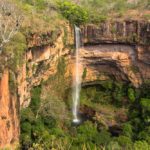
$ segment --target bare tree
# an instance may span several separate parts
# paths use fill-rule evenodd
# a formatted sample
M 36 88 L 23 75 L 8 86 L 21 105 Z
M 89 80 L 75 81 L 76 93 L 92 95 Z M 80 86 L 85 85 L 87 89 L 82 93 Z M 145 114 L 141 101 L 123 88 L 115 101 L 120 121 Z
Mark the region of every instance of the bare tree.
M 22 14 L 21 13 L 21 12 L 16 5 L 8 0 L 0 0 L 0 52 L 1 52 L 5 44 L 9 42 L 13 36 L 17 33 L 21 25 L 23 18 Z

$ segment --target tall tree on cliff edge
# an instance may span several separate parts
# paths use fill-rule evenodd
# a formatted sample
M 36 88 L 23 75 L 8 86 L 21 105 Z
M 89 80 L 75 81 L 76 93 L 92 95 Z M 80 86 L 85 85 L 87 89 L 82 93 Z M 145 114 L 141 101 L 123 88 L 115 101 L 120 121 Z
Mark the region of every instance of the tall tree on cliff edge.
M 23 18 L 22 14 L 21 13 L 21 12 L 16 5 L 8 0 L 1 0 L 0 3 L 0 53 L 1 53 L 5 44 L 7 44 L 18 31 L 21 25 Z

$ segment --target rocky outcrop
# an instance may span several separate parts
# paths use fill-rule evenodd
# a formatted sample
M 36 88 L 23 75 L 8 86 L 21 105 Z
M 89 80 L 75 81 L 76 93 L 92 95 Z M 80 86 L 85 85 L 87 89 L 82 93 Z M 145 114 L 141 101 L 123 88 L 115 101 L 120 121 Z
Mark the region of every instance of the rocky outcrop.
M 137 21 L 133 21 L 127 20 L 128 21 L 104 22 L 99 25 L 89 25 L 82 28 L 82 38 L 85 45 L 80 51 L 80 55 L 82 59 L 83 68 L 86 68 L 86 78 L 82 81 L 86 83 L 101 80 L 114 79 L 132 83 L 135 87 L 139 87 L 142 84 L 150 79 L 150 65 L 149 61 L 150 57 L 150 23 L 146 22 Z
M 9 74 L 8 69 L 5 69 L 0 80 L 0 149 L 3 148 L 8 148 L 13 149 L 19 140 L 19 130 L 20 132 L 19 125 L 19 116 L 18 110 L 19 110 L 18 106 L 18 101 L 16 96 L 12 94 L 11 93 L 9 89 Z
M 81 26 L 82 40 L 85 46 L 80 51 L 80 56 L 81 60 L 80 71 L 81 77 L 86 67 L 86 76 L 83 81 L 83 83 L 88 84 L 99 80 L 103 80 L 114 79 L 132 83 L 135 87 L 139 87 L 142 83 L 147 81 L 150 77 L 149 73 L 150 71 L 149 63 L 148 61 L 150 57 L 150 48 L 149 44 L 150 38 L 150 25 L 148 22 L 144 22 L 131 20 L 125 20 L 127 21 L 104 22 L 99 25 L 89 25 L 82 27 Z M 33 86 L 37 86 L 43 81 L 47 80 L 50 76 L 55 74 L 57 70 L 57 66 L 58 60 L 61 56 L 65 56 L 67 63 L 67 70 L 66 77 L 71 75 L 70 73 L 74 74 L 74 55 L 71 54 L 71 48 L 66 46 L 66 40 L 68 44 L 73 44 L 73 36 L 72 31 L 68 25 L 65 25 L 65 31 L 64 28 L 60 29 L 55 32 L 44 33 L 40 35 L 35 34 L 31 35 L 28 41 L 28 50 L 25 58 L 27 63 L 21 68 L 19 75 L 18 81 L 20 84 L 19 91 L 21 106 L 25 107 L 29 105 L 30 99 L 30 91 Z
M 41 84 L 41 82 L 46 81 L 50 76 L 55 74 L 57 71 L 57 67 L 58 61 L 60 57 L 64 56 L 67 58 L 66 59 L 70 57 L 69 52 L 70 54 L 70 50 L 65 44 L 67 43 L 63 40 L 65 39 L 69 44 L 73 44 L 73 39 L 71 35 L 72 33 L 69 27 L 70 26 L 66 26 L 65 30 L 62 28 L 63 29 L 56 31 L 59 33 L 55 34 L 55 39 L 51 40 L 50 41 L 52 35 L 54 36 L 53 32 L 45 34 L 42 35 L 44 36 L 33 35 L 28 44 L 30 48 L 28 50 L 25 57 L 26 61 L 26 63 L 20 69 L 20 71 L 18 77 L 19 89 L 20 103 L 21 107 L 26 107 L 29 105 L 31 97 L 30 92 L 32 88 L 32 87 L 37 86 Z M 41 37 L 46 37 L 46 39 L 42 39 Z M 66 35 L 65 31 L 66 29 L 67 34 L 67 38 Z M 43 42 L 41 41 L 44 40 Z
M 89 25 L 82 27 L 83 42 L 86 44 L 90 44 L 109 43 L 117 43 L 132 44 L 136 44 L 149 45 L 150 41 L 150 23 L 143 20 L 142 21 L 136 20 L 129 20 L 121 21 L 117 20 L 119 21 L 107 21 L 102 23 L 98 25 Z
M 84 81 L 86 82 L 91 81 L 100 80 L 115 79 L 121 81 L 131 82 L 135 87 L 139 87 L 143 82 L 145 82 L 150 79 L 150 67 L 148 64 L 148 60 L 147 62 L 144 58 L 145 62 L 144 62 L 138 57 L 140 57 L 139 48 L 141 51 L 140 50 L 141 54 L 144 49 L 144 48 L 136 46 L 132 46 L 119 44 L 103 44 L 105 45 L 87 46 L 83 49 L 81 49 L 81 55 L 83 59 L 83 61 L 82 59 L 83 64 L 87 69 L 86 77 Z M 142 55 L 141 57 L 146 57 Z M 146 56 L 148 57 L 148 53 Z
M 16 75 L 17 78 L 13 80 L 15 81 L 16 87 L 12 87 L 9 82 L 9 74 L 10 70 L 4 68 L 1 64 L 0 67 L 5 69 L 4 73 L 0 76 L 0 149 L 2 148 L 15 149 L 17 143 L 19 143 L 19 136 L 20 132 L 19 123 L 19 109 L 25 107 L 29 106 L 31 98 L 30 94 L 32 87 L 39 85 L 42 81 L 47 80 L 50 76 L 55 74 L 57 70 L 57 64 L 60 57 L 65 55 L 69 56 L 68 54 L 70 50 L 67 48 L 65 48 L 64 37 L 65 35 L 63 28 L 61 29 L 63 30 L 51 31 L 48 33 L 35 34 L 31 34 L 27 39 L 28 43 L 28 49 L 24 57 L 24 64 L 18 68 Z M 71 34 L 70 28 L 66 26 L 66 32 L 70 33 L 65 38 L 69 38 L 68 40 L 70 43 L 74 41 L 70 38 Z
M 96 84 L 97 81 L 110 79 L 128 82 L 132 83 L 135 87 L 139 87 L 142 84 L 150 79 L 150 62 L 149 64 L 150 56 L 150 25 L 148 22 L 134 21 L 127 20 L 127 21 L 104 22 L 99 25 L 89 25 L 82 27 L 82 40 L 85 45 L 80 51 L 81 64 L 80 67 L 80 75 L 85 74 L 83 80 L 82 80 L 84 84 Z M 19 106 L 17 104 L 22 107 L 26 107 L 29 105 L 31 97 L 30 92 L 33 87 L 39 85 L 42 81 L 46 81 L 51 75 L 55 75 L 57 71 L 57 67 L 58 61 L 61 56 L 65 57 L 67 66 L 66 79 L 72 71 L 73 76 L 74 64 L 74 56 L 71 51 L 71 47 L 66 46 L 66 42 L 72 45 L 73 43 L 73 35 L 70 29 L 67 24 L 65 31 L 63 28 L 53 32 L 38 34 L 33 34 L 27 38 L 28 42 L 28 49 L 26 53 L 24 58 L 25 62 L 19 69 L 17 75 L 17 93 L 20 104 L 18 102 L 16 96 L 10 93 L 9 86 L 9 71 L 5 70 L 0 80 L 0 128 L 1 126 L 0 135 L 0 148 L 15 143 L 18 139 L 19 132 L 18 113 Z

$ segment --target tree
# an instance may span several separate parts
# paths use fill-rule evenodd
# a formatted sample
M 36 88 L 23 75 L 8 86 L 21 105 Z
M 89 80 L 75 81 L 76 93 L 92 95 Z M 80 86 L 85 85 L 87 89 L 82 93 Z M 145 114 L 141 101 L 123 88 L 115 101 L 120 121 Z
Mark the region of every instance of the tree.
M 91 121 L 85 121 L 87 122 L 83 122 L 85 123 L 83 124 L 77 128 L 77 134 L 75 142 L 78 144 L 85 143 L 93 142 L 94 138 L 96 137 L 98 133 L 97 128 Z
M 87 22 L 88 20 L 88 11 L 87 13 L 86 9 L 84 9 L 78 5 L 68 1 L 66 1 L 58 3 L 60 11 L 65 18 L 72 24 L 78 25 L 78 26 Z
M 131 139 L 129 137 L 120 135 L 117 139 L 117 141 L 121 147 L 124 147 L 124 149 L 131 149 L 132 145 L 133 144 Z
M 123 126 L 123 135 L 128 137 L 132 139 L 133 133 L 132 129 L 132 125 L 129 123 L 125 123 Z
M 150 145 L 147 145 L 149 144 L 145 141 L 136 141 L 134 144 L 134 148 L 132 149 L 137 150 L 150 150 Z
M 0 3 L 0 52 L 1 52 L 5 44 L 9 42 L 12 38 L 18 31 L 21 25 L 23 18 L 23 17 L 20 11 L 16 5 L 8 0 L 1 0 Z
M 135 94 L 134 89 L 130 88 L 128 90 L 128 97 L 131 102 L 134 102 L 135 100 Z

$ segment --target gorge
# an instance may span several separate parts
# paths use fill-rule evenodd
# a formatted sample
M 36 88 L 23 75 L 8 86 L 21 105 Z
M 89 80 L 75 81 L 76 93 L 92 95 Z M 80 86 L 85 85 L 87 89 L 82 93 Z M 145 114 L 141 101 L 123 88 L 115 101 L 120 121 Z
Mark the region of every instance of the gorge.
M 25 35 L 25 42 L 26 46 L 25 50 L 21 55 L 21 50 L 13 40 L 14 51 L 9 51 L 13 48 L 6 44 L 7 49 L 0 54 L 0 149 L 11 149 L 36 150 L 40 149 L 47 150 L 54 148 L 60 150 L 73 149 L 79 149 L 100 150 L 104 148 L 111 150 L 115 149 L 122 150 L 124 146 L 127 149 L 136 149 L 138 144 L 149 150 L 150 144 L 149 129 L 150 105 L 150 97 L 149 93 L 150 87 L 150 24 L 149 20 L 136 18 L 121 19 L 112 19 L 103 20 L 98 23 L 87 23 L 79 25 L 80 29 L 76 27 L 75 33 L 71 24 L 67 21 L 61 21 L 59 25 L 55 28 L 49 28 L 45 31 L 41 31 L 39 27 L 35 33 L 36 25 L 31 33 Z M 85 119 L 81 125 L 73 127 L 71 123 L 80 121 L 77 110 L 83 119 Z M 20 56 L 17 67 L 14 67 L 13 62 Z M 23 44 L 24 39 L 21 35 L 19 43 Z M 80 39 L 85 46 L 80 48 Z M 26 30 L 31 28 L 31 24 Z M 17 49 L 19 49 L 19 54 L 17 54 Z M 72 82 L 74 87 L 72 92 Z

